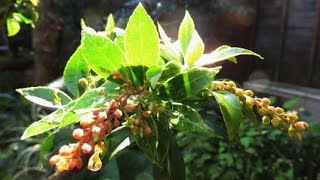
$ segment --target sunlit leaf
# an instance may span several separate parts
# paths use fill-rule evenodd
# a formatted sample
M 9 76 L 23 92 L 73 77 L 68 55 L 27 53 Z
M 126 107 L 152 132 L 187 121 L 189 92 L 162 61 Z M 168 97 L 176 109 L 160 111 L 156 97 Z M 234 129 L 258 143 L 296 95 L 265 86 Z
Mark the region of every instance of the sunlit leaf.
M 141 65 L 149 67 L 158 65 L 160 49 L 159 51 L 159 39 L 157 31 L 155 26 L 151 18 L 147 13 L 141 4 L 139 4 L 130 17 L 125 31 L 124 44 L 128 62 L 129 65 Z
M 66 66 L 64 70 L 63 77 L 65 85 L 75 98 L 79 97 L 79 90 L 77 84 L 79 80 L 79 79 L 88 77 L 89 73 L 89 68 L 86 62 L 83 58 L 81 54 L 81 47 L 78 47 L 78 48 L 70 58 L 68 61 Z
M 185 14 L 184 18 L 181 23 L 179 29 L 178 35 L 178 39 L 180 44 L 182 54 L 185 56 L 187 52 L 188 48 L 189 45 L 193 36 L 195 29 L 194 23 L 188 11 L 186 11 Z
M 100 76 L 107 79 L 109 75 L 120 68 L 122 63 L 126 65 L 126 59 L 124 55 L 122 50 L 111 40 L 105 36 L 101 34 L 97 33 L 91 29 L 86 27 L 82 32 L 82 38 L 81 43 L 82 55 L 88 64 L 90 68 L 94 71 Z
M 114 28 L 115 24 L 112 14 L 109 14 L 107 21 L 107 24 L 105 28 L 105 31 L 107 35 L 112 33 Z
M 197 59 L 198 60 L 203 53 L 204 51 L 204 44 L 201 38 L 197 32 L 198 31 L 194 31 L 192 38 L 189 44 L 184 58 L 185 62 L 185 64 L 189 67 L 191 67 L 194 63 Z
M 14 18 L 7 18 L 6 24 L 7 22 L 7 28 L 9 38 L 11 36 L 12 36 L 16 35 L 20 30 L 20 25 L 18 21 Z
M 243 117 L 242 110 L 238 97 L 231 93 L 223 91 L 219 92 L 212 91 L 212 93 L 216 99 L 219 105 L 227 130 L 229 139 L 232 140 L 236 135 Z
M 17 93 L 18 92 L 27 99 L 32 102 L 39 105 L 52 108 L 59 108 L 67 104 L 71 101 L 71 98 L 66 94 L 60 90 L 55 88 L 46 87 L 42 87 L 41 86 L 37 87 L 33 87 L 17 89 Z

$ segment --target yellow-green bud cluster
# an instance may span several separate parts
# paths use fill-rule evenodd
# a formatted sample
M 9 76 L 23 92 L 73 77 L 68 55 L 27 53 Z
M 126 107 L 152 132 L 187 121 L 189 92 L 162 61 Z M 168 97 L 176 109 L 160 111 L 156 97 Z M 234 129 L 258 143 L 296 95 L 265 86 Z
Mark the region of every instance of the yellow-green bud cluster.
M 301 133 L 310 126 L 304 121 L 300 121 L 297 112 L 293 111 L 289 111 L 285 112 L 283 108 L 279 107 L 271 106 L 271 101 L 267 98 L 259 98 L 254 95 L 253 91 L 249 90 L 245 90 L 237 87 L 233 81 L 212 81 L 212 88 L 219 90 L 228 91 L 238 96 L 241 101 L 243 101 L 241 104 L 251 110 L 255 109 L 260 116 L 262 116 L 262 123 L 266 125 L 270 124 L 283 130 L 287 131 L 290 136 L 295 137 L 302 141 L 302 137 Z

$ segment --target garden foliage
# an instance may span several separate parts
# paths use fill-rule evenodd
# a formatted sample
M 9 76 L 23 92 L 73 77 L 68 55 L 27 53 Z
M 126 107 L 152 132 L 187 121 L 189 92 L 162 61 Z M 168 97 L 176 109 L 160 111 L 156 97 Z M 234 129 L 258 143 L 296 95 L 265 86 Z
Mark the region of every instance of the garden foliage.
M 138 5 L 130 17 L 125 30 L 114 27 L 113 16 L 109 16 L 105 32 L 97 32 L 82 22 L 82 35 L 81 44 L 70 58 L 66 66 L 63 78 L 68 90 L 67 94 L 58 89 L 43 87 L 33 87 L 16 90 L 31 101 L 42 106 L 56 109 L 55 111 L 30 125 L 23 133 L 22 140 L 46 132 L 51 132 L 43 142 L 41 149 L 41 154 L 50 154 L 54 148 L 54 142 L 58 132 L 65 127 L 71 126 L 76 128 L 70 137 L 65 137 L 65 142 L 70 143 L 60 147 L 58 154 L 50 157 L 50 163 L 56 166 L 58 173 L 66 170 L 81 169 L 85 163 L 89 170 L 96 171 L 102 169 L 102 162 L 107 163 L 119 152 L 133 143 L 137 145 L 154 165 L 158 167 L 159 173 L 171 179 L 185 179 L 185 171 L 183 158 L 178 149 L 174 131 L 204 134 L 231 140 L 235 138 L 241 123 L 245 118 L 256 122 L 256 112 L 263 117 L 263 124 L 271 124 L 287 131 L 290 136 L 295 136 L 301 139 L 301 132 L 309 125 L 299 120 L 296 112 L 285 112 L 282 108 L 271 106 L 269 99 L 255 97 L 251 90 L 243 90 L 232 81 L 215 79 L 221 67 L 206 68 L 205 65 L 226 59 L 236 63 L 236 55 L 253 55 L 263 59 L 260 55 L 242 48 L 223 46 L 208 54 L 204 54 L 204 44 L 195 28 L 192 18 L 187 11 L 180 26 L 178 34 L 178 41 L 173 43 L 158 23 L 158 30 L 142 5 Z M 217 109 L 207 109 L 208 102 L 218 103 L 218 111 L 222 118 L 214 118 L 218 115 L 212 112 Z

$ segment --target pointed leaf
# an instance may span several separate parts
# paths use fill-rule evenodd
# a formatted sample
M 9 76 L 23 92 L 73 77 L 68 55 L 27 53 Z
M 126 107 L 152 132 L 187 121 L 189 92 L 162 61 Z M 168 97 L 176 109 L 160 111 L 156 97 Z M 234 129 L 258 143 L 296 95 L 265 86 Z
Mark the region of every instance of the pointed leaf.
M 189 45 L 193 36 L 195 29 L 194 23 L 188 11 L 186 11 L 185 14 L 184 18 L 181 23 L 179 28 L 178 37 L 181 49 L 182 54 L 185 56 L 187 52 L 188 48 Z
M 238 132 L 239 127 L 243 117 L 242 110 L 238 97 L 231 93 L 223 91 L 219 92 L 212 91 L 212 93 L 216 99 L 219 105 L 221 113 L 222 113 L 223 117 L 227 130 L 229 138 L 229 140 L 231 140 L 235 137 Z
M 158 65 L 159 57 L 159 39 L 157 31 L 155 26 L 151 18 L 147 13 L 141 4 L 139 4 L 130 17 L 125 32 L 124 44 L 128 62 L 129 65 L 141 65 L 149 67 L 153 66 Z
M 179 131 L 189 132 L 206 133 L 213 133 L 215 132 L 211 131 L 209 127 L 204 123 L 202 118 L 198 112 L 194 109 L 186 105 L 184 105 L 180 103 L 172 103 L 168 104 L 168 110 L 166 113 L 171 116 L 169 116 L 170 122 L 173 128 Z
M 188 71 L 184 72 L 174 77 L 167 82 L 162 85 L 159 89 L 160 96 L 165 99 L 170 99 L 175 101 L 180 102 L 187 99 L 197 97 L 199 92 L 209 87 L 216 73 L 216 71 L 212 71 L 206 68 L 197 68 L 199 69 L 195 69 Z
M 79 90 L 77 84 L 79 80 L 79 79 L 88 77 L 89 73 L 89 68 L 86 62 L 81 55 L 82 51 L 81 47 L 78 47 L 78 48 L 70 58 L 67 63 L 63 74 L 63 77 L 65 85 L 75 98 L 79 97 Z
M 6 20 L 8 35 L 9 37 L 12 36 L 16 35 L 20 30 L 20 25 L 18 21 L 14 18 L 7 18 L 7 22 Z
M 202 40 L 197 31 L 194 31 L 192 38 L 188 46 L 187 51 L 184 58 L 185 60 L 185 64 L 189 67 L 191 67 L 194 63 L 197 59 L 198 60 L 203 53 L 204 51 L 204 44 Z
M 160 67 L 156 66 L 149 68 L 146 73 L 146 76 L 149 81 L 150 82 L 152 87 L 156 87 L 155 86 L 160 78 L 161 76 L 161 71 L 162 69 Z
M 17 89 L 17 93 L 18 92 L 27 99 L 32 102 L 39 105 L 52 108 L 59 108 L 67 104 L 71 101 L 71 98 L 66 94 L 60 90 L 55 88 L 46 87 L 42 87 L 41 86 L 37 87 L 33 87 Z
M 264 59 L 259 54 L 255 53 L 252 51 L 242 48 L 236 47 L 232 47 L 225 45 L 222 46 L 218 48 L 214 51 L 209 54 L 207 54 L 200 58 L 195 64 L 197 66 L 205 66 L 210 65 L 217 62 L 228 59 L 229 60 L 235 63 L 237 63 L 237 61 L 235 57 L 241 55 L 251 55 L 256 56 L 261 59 Z
M 112 73 L 120 68 L 122 64 L 126 64 L 126 60 L 122 50 L 112 41 L 108 38 L 102 35 L 97 33 L 91 29 L 86 27 L 82 32 L 82 39 L 81 43 L 82 49 L 82 55 L 90 67 L 100 76 L 106 79 Z
M 111 34 L 113 31 L 115 24 L 112 14 L 109 14 L 107 21 L 106 28 L 105 26 L 105 31 L 107 35 Z

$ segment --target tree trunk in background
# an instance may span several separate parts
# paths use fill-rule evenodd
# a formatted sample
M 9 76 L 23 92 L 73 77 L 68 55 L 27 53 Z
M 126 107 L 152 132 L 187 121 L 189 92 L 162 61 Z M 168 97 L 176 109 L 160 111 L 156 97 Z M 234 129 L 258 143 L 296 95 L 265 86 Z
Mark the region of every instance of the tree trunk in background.
M 39 19 L 33 33 L 33 45 L 35 53 L 34 85 L 43 85 L 53 80 L 62 75 L 63 70 L 67 61 L 80 43 L 80 20 L 83 15 L 84 5 L 85 0 L 41 0 L 38 6 Z

